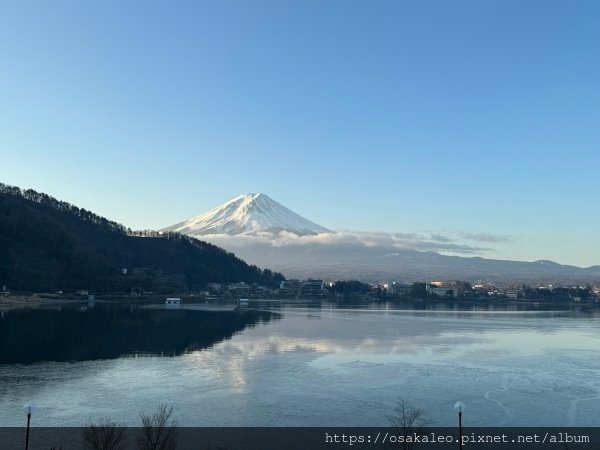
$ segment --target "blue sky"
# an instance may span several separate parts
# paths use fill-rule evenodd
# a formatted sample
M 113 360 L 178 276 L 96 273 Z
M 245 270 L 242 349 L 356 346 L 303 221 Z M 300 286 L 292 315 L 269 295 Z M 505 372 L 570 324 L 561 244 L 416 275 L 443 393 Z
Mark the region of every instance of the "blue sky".
M 598 207 L 600 150 L 600 3 L 593 1 L 276 1 L 121 2 L 29 1 L 6 3 L 0 16 L 0 122 L 1 182 L 40 190 L 136 228 L 161 228 L 203 211 L 244 192 L 264 192 L 308 218 L 329 228 L 397 232 L 483 233 L 502 236 L 483 256 L 526 260 L 549 259 L 580 265 L 600 264 L 600 211 Z

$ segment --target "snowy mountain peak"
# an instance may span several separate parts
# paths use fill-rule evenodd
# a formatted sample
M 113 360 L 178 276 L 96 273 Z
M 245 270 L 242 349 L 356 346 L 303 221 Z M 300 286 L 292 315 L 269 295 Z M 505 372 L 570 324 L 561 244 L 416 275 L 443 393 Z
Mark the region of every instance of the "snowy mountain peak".
M 302 217 L 263 193 L 248 193 L 236 197 L 209 211 L 167 228 L 161 231 L 175 231 L 194 236 L 217 234 L 240 235 L 250 235 L 262 232 L 278 233 L 283 231 L 293 233 L 300 236 L 324 233 L 331 233 L 331 231 Z

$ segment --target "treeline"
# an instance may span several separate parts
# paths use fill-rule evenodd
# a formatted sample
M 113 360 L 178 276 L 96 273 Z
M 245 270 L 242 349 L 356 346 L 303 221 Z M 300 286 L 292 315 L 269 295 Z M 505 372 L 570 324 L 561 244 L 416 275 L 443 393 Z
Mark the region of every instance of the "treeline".
M 38 192 L 0 184 L 0 286 L 7 285 L 9 290 L 49 291 L 56 290 L 69 291 L 83 289 L 95 292 L 112 292 L 127 291 L 136 287 L 161 292 L 202 289 L 208 281 L 224 283 L 242 281 L 276 287 L 284 278 L 281 274 L 250 265 L 217 246 L 174 232 L 164 233 L 145 231 L 135 232 L 120 224 L 83 209 Z M 143 268 L 133 274 L 134 268 Z
M 330 292 L 344 295 L 353 294 L 368 293 L 373 289 L 369 284 L 361 282 L 357 280 L 340 280 L 335 282 L 331 286 L 327 286 L 326 289 Z
M 559 301 L 568 300 L 575 298 L 579 298 L 583 300 L 596 296 L 591 286 L 575 288 L 576 287 L 557 287 L 552 289 L 544 288 L 535 288 L 524 286 L 521 288 L 522 297 L 526 299 L 539 300 Z
M 25 189 L 0 183 L 0 195 L 13 196 L 11 197 L 21 198 L 46 206 L 73 216 L 85 221 L 101 226 L 105 229 L 125 234 L 131 230 L 116 222 L 109 220 L 83 208 L 80 208 L 67 202 L 61 201 L 44 193 L 41 193 L 31 189 Z

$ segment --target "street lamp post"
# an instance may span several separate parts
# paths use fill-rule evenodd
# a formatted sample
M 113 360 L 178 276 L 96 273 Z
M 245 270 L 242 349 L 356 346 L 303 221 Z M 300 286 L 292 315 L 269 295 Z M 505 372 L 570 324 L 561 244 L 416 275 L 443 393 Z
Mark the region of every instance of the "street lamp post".
M 462 415 L 465 409 L 466 409 L 466 405 L 462 402 L 461 401 L 457 401 L 454 406 L 454 411 L 458 412 L 459 424 L 459 447 L 461 450 L 463 449 L 462 434 Z
M 32 411 L 36 408 L 37 405 L 33 402 L 27 402 L 24 406 L 23 408 L 27 414 L 27 426 L 26 435 L 25 450 L 28 450 L 29 440 L 30 423 Z

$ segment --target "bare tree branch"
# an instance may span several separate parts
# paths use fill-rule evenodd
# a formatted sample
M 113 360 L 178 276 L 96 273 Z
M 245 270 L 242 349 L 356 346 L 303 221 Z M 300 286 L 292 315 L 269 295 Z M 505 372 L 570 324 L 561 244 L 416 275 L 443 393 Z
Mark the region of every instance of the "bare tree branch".
M 142 427 L 141 434 L 138 438 L 137 442 L 139 450 L 168 450 L 175 449 L 177 440 L 176 422 L 172 419 L 173 407 L 161 402 L 156 412 L 152 415 L 141 414 Z
M 82 431 L 82 435 L 84 448 L 95 450 L 122 450 L 126 448 L 127 444 L 127 438 L 124 426 L 107 418 L 103 418 L 95 422 L 90 422 Z
M 404 400 L 400 399 L 395 407 L 394 412 L 388 419 L 395 428 L 398 435 L 403 437 L 403 442 L 399 444 L 403 450 L 412 450 L 414 447 L 414 435 L 419 436 L 424 434 L 424 428 L 431 424 L 431 420 L 422 409 L 416 408 L 405 402 Z

